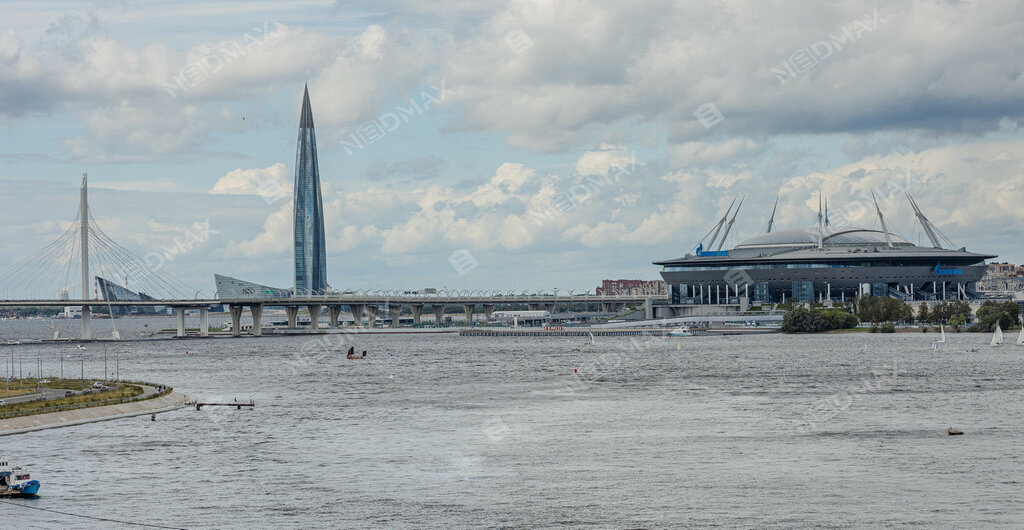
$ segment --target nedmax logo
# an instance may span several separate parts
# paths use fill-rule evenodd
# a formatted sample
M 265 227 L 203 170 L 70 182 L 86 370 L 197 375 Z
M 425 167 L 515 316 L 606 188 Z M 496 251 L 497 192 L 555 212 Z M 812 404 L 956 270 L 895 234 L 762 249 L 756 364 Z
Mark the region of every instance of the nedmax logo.
M 957 275 L 962 275 L 962 269 L 947 269 L 941 268 L 941 264 L 938 262 L 933 270 L 936 275 L 945 276 L 950 275 L 948 276 Z

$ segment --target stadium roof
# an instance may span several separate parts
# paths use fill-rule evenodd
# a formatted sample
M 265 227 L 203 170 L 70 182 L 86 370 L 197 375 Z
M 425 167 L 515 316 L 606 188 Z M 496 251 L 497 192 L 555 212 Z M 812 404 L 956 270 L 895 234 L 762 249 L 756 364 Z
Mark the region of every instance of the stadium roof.
M 734 249 L 761 248 L 799 247 L 813 246 L 817 244 L 818 236 L 815 228 L 806 230 L 784 230 L 759 235 L 748 239 L 737 245 Z M 850 228 L 824 234 L 823 239 L 823 245 L 863 245 L 886 244 L 885 234 L 881 231 L 858 228 Z M 894 234 L 889 233 L 893 245 L 914 246 L 910 242 Z

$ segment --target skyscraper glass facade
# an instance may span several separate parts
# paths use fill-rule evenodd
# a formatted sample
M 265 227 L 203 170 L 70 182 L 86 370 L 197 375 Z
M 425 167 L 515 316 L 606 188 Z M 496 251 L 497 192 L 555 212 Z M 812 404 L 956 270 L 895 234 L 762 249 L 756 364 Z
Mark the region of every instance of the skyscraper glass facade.
M 294 193 L 294 289 L 296 295 L 318 294 L 327 290 L 326 269 L 326 255 L 323 210 L 314 127 L 307 86 L 303 98 L 298 137 L 295 170 Z

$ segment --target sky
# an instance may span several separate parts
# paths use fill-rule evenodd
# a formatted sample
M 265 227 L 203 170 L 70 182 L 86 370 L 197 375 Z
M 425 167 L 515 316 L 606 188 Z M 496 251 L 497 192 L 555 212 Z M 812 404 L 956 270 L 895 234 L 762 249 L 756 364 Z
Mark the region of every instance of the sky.
M 872 190 L 892 230 L 913 242 L 927 242 L 903 193 L 909 191 L 927 216 L 958 246 L 1024 264 L 1019 227 L 1024 219 L 1024 75 L 1024 7 L 1021 2 L 703 1 L 672 2 L 496 1 L 68 1 L 0 2 L 0 271 L 37 255 L 75 220 L 81 174 L 88 172 L 92 215 L 108 236 L 192 288 L 212 294 L 214 273 L 281 287 L 292 286 L 291 194 L 301 97 L 308 83 L 316 129 L 328 249 L 328 281 L 335 289 L 458 289 L 587 291 L 609 278 L 658 279 L 657 261 L 691 252 L 737 196 L 744 200 L 725 247 L 762 233 L 778 197 L 776 228 L 803 228 L 815 223 L 820 196 L 827 198 L 832 224 L 879 229 Z

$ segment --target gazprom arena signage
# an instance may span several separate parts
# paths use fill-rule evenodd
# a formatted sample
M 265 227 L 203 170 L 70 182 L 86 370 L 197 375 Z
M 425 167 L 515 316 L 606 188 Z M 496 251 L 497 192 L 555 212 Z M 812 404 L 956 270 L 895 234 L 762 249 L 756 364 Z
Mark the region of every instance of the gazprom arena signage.
M 941 264 L 937 263 L 933 270 L 936 275 L 943 276 L 958 276 L 963 274 L 961 269 L 955 269 L 941 268 Z
M 703 251 L 703 242 L 696 248 L 696 256 L 701 257 L 713 257 L 728 256 L 728 251 Z

